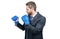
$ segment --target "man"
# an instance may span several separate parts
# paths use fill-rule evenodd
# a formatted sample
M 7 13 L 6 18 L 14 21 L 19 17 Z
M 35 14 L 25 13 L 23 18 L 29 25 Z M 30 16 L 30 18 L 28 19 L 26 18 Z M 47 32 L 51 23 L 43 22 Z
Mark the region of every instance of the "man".
M 27 25 L 26 26 L 24 22 L 24 25 L 21 25 L 18 21 L 17 27 L 23 30 L 24 31 L 25 29 L 25 39 L 43 39 L 42 32 L 44 26 L 46 21 L 46 18 L 40 14 L 38 14 L 40 13 L 36 11 L 36 6 L 35 2 L 29 1 L 31 2 L 26 3 L 26 11 L 29 16 L 30 23 Z M 16 24 L 16 23 L 15 22 L 15 24 Z

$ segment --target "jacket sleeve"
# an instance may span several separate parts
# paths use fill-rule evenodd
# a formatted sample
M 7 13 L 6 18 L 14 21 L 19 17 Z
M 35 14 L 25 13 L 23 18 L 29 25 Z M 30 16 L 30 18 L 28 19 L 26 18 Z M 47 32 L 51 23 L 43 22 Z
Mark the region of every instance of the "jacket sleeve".
M 43 28 L 45 24 L 46 18 L 41 18 L 41 21 L 40 19 L 36 25 L 36 27 L 35 27 L 30 24 L 27 26 L 25 27 L 31 30 L 30 31 L 33 33 L 40 33 L 38 32 L 42 31 Z
M 21 25 L 19 22 L 17 25 L 18 28 L 24 31 L 25 29 L 24 25 Z

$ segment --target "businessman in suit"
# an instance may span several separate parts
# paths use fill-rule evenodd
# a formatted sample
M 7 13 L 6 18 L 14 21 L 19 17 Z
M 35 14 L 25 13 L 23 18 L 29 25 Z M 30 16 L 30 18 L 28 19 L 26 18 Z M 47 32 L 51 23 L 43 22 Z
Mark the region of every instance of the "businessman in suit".
M 43 28 L 45 24 L 46 20 L 46 18 L 40 14 L 40 13 L 36 11 L 36 6 L 35 2 L 29 1 L 31 2 L 26 3 L 26 11 L 29 17 L 29 19 L 30 23 L 26 25 L 25 26 L 25 22 L 22 26 L 18 21 L 18 24 L 16 26 L 24 31 L 25 29 L 25 39 L 43 39 L 43 35 L 42 34 Z M 15 24 L 16 24 L 16 23 L 15 22 Z

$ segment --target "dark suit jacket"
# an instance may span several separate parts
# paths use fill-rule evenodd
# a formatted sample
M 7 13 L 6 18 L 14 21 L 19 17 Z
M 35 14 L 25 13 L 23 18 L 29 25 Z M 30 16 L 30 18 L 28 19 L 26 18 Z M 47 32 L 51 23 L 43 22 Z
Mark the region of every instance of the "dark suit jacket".
M 25 30 L 25 39 L 43 39 L 42 31 L 46 21 L 46 18 L 40 14 L 39 13 L 38 11 L 37 14 L 30 23 L 29 25 L 21 25 L 19 22 L 17 26 L 18 27 L 23 30 Z

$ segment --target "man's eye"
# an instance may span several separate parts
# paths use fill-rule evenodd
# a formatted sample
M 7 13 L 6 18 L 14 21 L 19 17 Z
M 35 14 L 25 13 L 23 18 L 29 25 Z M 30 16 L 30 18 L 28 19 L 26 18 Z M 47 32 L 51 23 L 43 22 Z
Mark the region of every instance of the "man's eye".
M 28 10 L 28 9 L 27 8 L 27 10 Z

